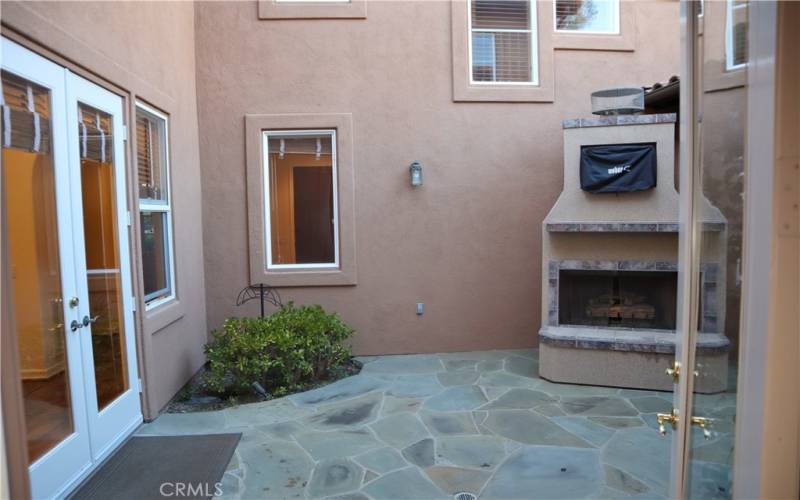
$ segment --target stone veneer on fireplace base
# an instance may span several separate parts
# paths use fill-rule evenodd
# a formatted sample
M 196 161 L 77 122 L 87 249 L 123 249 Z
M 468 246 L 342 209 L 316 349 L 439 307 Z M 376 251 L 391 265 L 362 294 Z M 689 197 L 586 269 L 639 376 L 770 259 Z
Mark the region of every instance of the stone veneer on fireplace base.
M 673 383 L 670 377 L 665 376 L 665 370 L 674 360 L 676 333 L 671 331 L 657 330 L 601 328 L 564 326 L 545 326 L 539 331 L 540 347 L 540 360 L 539 373 L 541 377 L 555 382 L 576 384 L 586 384 L 654 390 L 673 390 Z M 727 382 L 729 341 L 724 335 L 713 333 L 700 333 L 697 343 L 698 373 L 695 380 L 695 392 L 714 393 L 726 390 Z

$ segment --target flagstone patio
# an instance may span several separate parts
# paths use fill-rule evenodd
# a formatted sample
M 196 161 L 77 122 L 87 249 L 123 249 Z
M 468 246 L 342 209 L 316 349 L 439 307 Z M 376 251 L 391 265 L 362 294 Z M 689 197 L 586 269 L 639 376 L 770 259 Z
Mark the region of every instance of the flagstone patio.
M 655 413 L 670 411 L 672 394 L 602 387 L 555 384 L 538 378 L 537 350 L 516 350 L 427 355 L 388 356 L 361 358 L 365 366 L 360 374 L 311 391 L 279 399 L 206 413 L 165 414 L 138 429 L 140 435 L 242 432 L 242 439 L 223 479 L 224 498 L 439 499 L 465 491 L 486 499 L 570 498 L 664 498 L 668 490 L 670 440 L 658 434 Z M 730 498 L 735 392 L 699 397 L 696 412 L 716 419 L 712 437 L 705 441 L 701 433 L 694 433 L 691 488 L 698 498 Z

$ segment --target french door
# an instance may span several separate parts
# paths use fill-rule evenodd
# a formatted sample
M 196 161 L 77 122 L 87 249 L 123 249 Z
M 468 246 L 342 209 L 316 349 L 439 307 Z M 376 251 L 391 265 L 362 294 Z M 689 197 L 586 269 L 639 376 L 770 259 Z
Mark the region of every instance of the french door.
M 10 41 L 2 39 L 2 157 L 4 197 L 10 266 L 13 328 L 18 347 L 25 411 L 32 497 L 45 498 L 64 495 L 141 422 L 141 413 L 134 336 L 125 182 L 123 99 Z
M 749 125 L 747 101 L 753 94 L 748 89 L 748 37 L 751 30 L 748 21 L 749 2 L 729 0 L 725 2 L 705 2 L 705 13 L 697 1 L 682 2 L 682 67 L 680 105 L 681 129 L 679 272 L 678 328 L 675 363 L 671 369 L 676 381 L 672 412 L 658 416 L 666 430 L 672 429 L 671 496 L 678 498 L 732 498 L 734 486 L 733 469 L 737 406 L 737 381 L 739 349 L 747 345 L 743 338 L 761 333 L 741 330 L 739 323 L 744 295 L 747 289 L 747 273 L 742 264 L 749 233 L 744 225 L 746 203 L 765 200 L 746 200 L 749 166 L 745 161 L 745 144 Z M 774 29 L 767 25 L 757 29 Z

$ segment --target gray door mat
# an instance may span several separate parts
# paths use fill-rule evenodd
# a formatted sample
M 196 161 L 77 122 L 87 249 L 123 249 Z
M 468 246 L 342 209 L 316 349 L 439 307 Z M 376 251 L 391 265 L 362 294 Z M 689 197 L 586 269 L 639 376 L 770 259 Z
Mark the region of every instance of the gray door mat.
M 178 497 L 184 499 L 207 499 L 215 495 L 215 485 L 220 482 L 241 437 L 241 433 L 223 434 L 171 436 L 133 436 L 103 464 L 70 496 L 70 500 L 132 500 L 161 499 L 168 497 Z

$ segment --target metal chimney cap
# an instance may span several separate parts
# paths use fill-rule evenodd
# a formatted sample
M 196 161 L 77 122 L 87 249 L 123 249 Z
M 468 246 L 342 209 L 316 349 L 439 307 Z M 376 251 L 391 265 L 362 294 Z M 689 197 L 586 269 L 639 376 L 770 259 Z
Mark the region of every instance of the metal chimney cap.
M 596 91 L 591 94 L 592 113 L 598 115 L 623 115 L 640 113 L 644 111 L 644 88 L 630 86 L 604 89 Z

